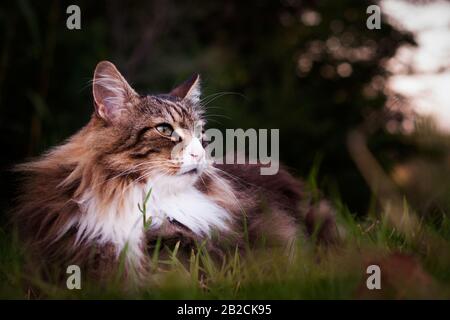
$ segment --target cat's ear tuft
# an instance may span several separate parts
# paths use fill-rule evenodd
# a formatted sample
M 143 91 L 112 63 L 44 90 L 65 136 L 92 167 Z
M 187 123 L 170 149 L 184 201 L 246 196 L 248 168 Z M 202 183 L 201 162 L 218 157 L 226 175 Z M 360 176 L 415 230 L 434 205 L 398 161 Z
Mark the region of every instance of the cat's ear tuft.
M 120 120 L 132 101 L 137 98 L 137 94 L 131 87 L 117 69 L 114 64 L 108 61 L 102 61 L 97 64 L 94 74 L 93 83 L 93 97 L 94 97 L 96 113 L 103 119 L 109 123 L 113 123 Z
M 170 92 L 170 95 L 175 96 L 181 99 L 190 101 L 193 104 L 197 104 L 200 100 L 201 93 L 200 82 L 200 78 L 199 74 L 194 74 L 192 77 L 175 88 Z

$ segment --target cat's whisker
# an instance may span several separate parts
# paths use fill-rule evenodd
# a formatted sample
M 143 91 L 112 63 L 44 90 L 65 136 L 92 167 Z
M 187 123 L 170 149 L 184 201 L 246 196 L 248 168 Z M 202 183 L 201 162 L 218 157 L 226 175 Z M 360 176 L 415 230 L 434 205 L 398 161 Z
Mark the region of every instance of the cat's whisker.
M 153 164 L 165 163 L 165 161 L 161 160 L 157 160 L 153 161 L 149 161 L 135 165 L 132 167 L 122 172 L 115 176 L 100 182 L 92 187 L 92 188 L 96 188 L 107 183 L 112 181 L 123 176 L 137 172 L 139 171 L 135 170 L 139 167 L 146 165 Z
M 227 176 L 231 179 L 237 183 L 241 186 L 247 187 L 249 184 L 242 183 L 241 181 L 243 181 L 243 180 L 239 178 L 227 173 L 222 171 L 221 174 L 223 174 Z
M 214 93 L 206 96 L 200 100 L 200 103 L 204 103 L 204 102 L 209 100 L 211 99 L 219 96 L 220 97 L 225 95 L 227 93 L 225 92 L 216 92 L 218 93 Z
M 226 108 L 219 106 L 209 106 L 208 105 L 207 110 L 215 109 L 215 110 L 219 109 L 217 110 L 223 110 Z
M 243 98 L 247 98 L 242 94 L 238 92 L 219 92 L 214 94 L 213 94 L 206 97 L 201 100 L 200 102 L 203 107 L 207 107 L 208 104 L 224 96 L 229 95 L 234 95 L 239 96 Z
M 218 114 L 208 114 L 204 117 L 208 118 L 209 117 L 220 117 L 225 118 L 231 120 L 231 118 L 227 116 Z
M 219 168 L 212 166 L 210 166 L 210 169 L 213 170 L 217 171 L 233 179 L 242 185 L 255 187 L 259 189 L 260 187 L 247 181 L 243 180 L 243 179 L 232 174 Z
M 126 192 L 125 191 L 129 189 L 130 187 L 135 185 L 145 179 L 149 177 L 153 174 L 155 174 L 154 169 L 161 168 L 165 169 L 165 171 L 163 172 L 169 173 L 169 168 L 164 164 L 160 164 L 162 165 L 152 167 L 152 171 L 148 171 L 139 177 L 134 180 L 123 190 L 122 195 Z M 160 172 L 157 173 L 160 174 Z
M 220 124 L 218 125 L 223 125 L 223 123 L 215 119 L 207 119 L 208 122 L 212 122 L 211 121 Z
M 227 190 L 231 187 L 223 181 L 220 177 L 216 175 L 216 173 L 207 170 L 203 171 L 209 176 L 215 180 L 213 181 L 220 183 L 224 187 L 223 190 L 226 193 L 232 197 L 235 201 L 238 206 L 243 213 L 244 211 L 244 210 L 240 203 L 239 199 L 236 196 L 233 191 Z
M 200 175 L 199 177 L 202 182 L 204 186 L 204 187 L 208 187 L 207 186 L 203 178 L 203 175 Z
M 222 126 L 223 126 L 223 123 L 215 119 L 210 119 L 206 118 L 207 121 L 209 122 L 213 122 L 218 124 Z

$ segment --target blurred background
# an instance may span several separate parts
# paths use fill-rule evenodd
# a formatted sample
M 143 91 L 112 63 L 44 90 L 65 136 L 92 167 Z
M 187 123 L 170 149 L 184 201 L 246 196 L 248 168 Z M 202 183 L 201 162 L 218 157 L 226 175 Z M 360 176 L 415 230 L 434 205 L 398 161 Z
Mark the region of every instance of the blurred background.
M 376 198 L 384 193 L 396 192 L 404 196 L 421 216 L 439 223 L 450 207 L 450 2 L 441 0 L 323 1 L 304 0 L 240 1 L 40 1 L 21 0 L 0 3 L 0 156 L 1 176 L 0 209 L 5 213 L 16 191 L 15 177 L 8 171 L 12 166 L 61 142 L 86 124 L 93 110 L 90 82 L 96 62 L 106 59 L 114 62 L 139 93 L 165 93 L 196 71 L 202 75 L 204 96 L 222 92 L 208 107 L 209 126 L 219 128 L 280 128 L 280 158 L 296 176 L 312 177 L 326 196 L 340 199 L 355 215 L 364 216 L 376 203 Z M 381 29 L 368 30 L 366 8 L 372 4 L 382 7 Z M 66 8 L 75 3 L 81 8 L 81 30 L 68 30 Z

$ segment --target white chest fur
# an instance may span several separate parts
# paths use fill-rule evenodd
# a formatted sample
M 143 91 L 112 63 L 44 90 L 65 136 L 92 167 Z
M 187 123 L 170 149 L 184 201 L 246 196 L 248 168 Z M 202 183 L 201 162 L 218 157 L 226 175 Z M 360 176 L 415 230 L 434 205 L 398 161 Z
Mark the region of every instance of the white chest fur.
M 94 242 L 100 244 L 113 244 L 116 249 L 116 254 L 119 255 L 126 247 L 126 255 L 128 259 L 137 262 L 141 260 L 142 254 L 142 242 L 144 238 L 144 231 L 143 227 L 142 216 L 138 209 L 137 204 L 142 201 L 142 191 L 140 192 L 135 188 L 122 193 L 118 193 L 116 197 L 106 204 L 100 203 L 98 196 L 94 195 L 91 191 L 87 191 L 78 202 L 82 213 L 72 220 L 70 224 L 77 227 L 76 245 L 83 242 Z
M 113 243 L 116 247 L 118 255 L 127 246 L 127 257 L 138 262 L 142 256 L 142 244 L 144 237 L 143 217 L 138 208 L 138 204 L 142 204 L 146 194 L 151 189 L 151 195 L 147 203 L 147 219 L 151 219 L 150 229 L 157 229 L 166 219 L 175 220 L 184 225 L 195 233 L 201 236 L 210 236 L 212 229 L 228 230 L 228 223 L 231 218 L 228 212 L 210 199 L 191 184 L 183 185 L 182 181 L 175 181 L 166 179 L 144 185 L 136 185 L 121 193 L 114 199 L 106 205 L 101 205 L 95 195 L 88 190 L 79 202 L 82 213 L 72 220 L 65 230 L 74 225 L 78 227 L 77 243 L 84 241 L 94 241 L 98 243 Z
M 185 226 L 198 235 L 203 236 L 210 236 L 212 229 L 227 230 L 230 217 L 229 213 L 224 209 L 211 200 L 204 194 L 192 186 L 186 188 L 181 190 L 177 189 L 168 189 L 163 186 L 157 184 L 152 187 L 151 199 L 148 204 L 149 214 L 152 218 L 152 228 L 158 228 L 164 220 L 168 219 L 170 220 L 174 219 Z

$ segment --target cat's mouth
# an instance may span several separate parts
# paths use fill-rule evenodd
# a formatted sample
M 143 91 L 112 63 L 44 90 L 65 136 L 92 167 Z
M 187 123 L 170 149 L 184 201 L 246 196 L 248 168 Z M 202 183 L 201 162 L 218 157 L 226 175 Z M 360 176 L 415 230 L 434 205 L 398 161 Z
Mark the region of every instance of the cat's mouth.
M 198 173 L 198 169 L 197 168 L 193 168 L 189 170 L 182 173 L 184 175 L 192 174 L 196 174 Z
M 197 165 L 190 165 L 182 169 L 179 173 L 179 175 L 194 175 L 199 173 L 199 169 Z
M 205 162 L 200 162 L 198 163 L 191 163 L 182 165 L 178 173 L 178 175 L 189 175 L 193 176 L 197 175 L 201 175 L 203 172 L 207 167 L 207 163 Z

